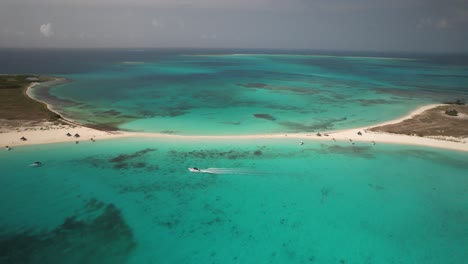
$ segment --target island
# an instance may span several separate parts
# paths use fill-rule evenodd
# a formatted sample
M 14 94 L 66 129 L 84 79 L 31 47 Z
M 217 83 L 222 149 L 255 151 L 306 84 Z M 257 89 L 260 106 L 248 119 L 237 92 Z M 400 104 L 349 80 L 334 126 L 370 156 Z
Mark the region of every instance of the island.
M 125 137 L 183 138 L 196 140 L 205 138 L 227 139 L 292 138 L 299 139 L 302 145 L 305 140 L 314 140 L 340 142 L 345 142 L 352 145 L 386 143 L 427 146 L 462 151 L 468 151 L 468 106 L 460 103 L 425 105 L 398 119 L 366 127 L 332 131 L 316 131 L 288 134 L 283 133 L 269 134 L 240 135 L 198 136 L 141 132 L 109 131 L 84 126 L 67 118 L 56 112 L 51 110 L 47 104 L 35 100 L 28 95 L 28 89 L 32 89 L 37 83 L 54 80 L 53 77 L 30 75 L 0 75 L 0 144 L 9 148 L 13 146 L 62 142 L 71 142 L 78 143 L 84 141 L 93 143 L 98 139 L 107 139 Z
M 23 145 L 51 143 L 68 141 L 77 143 L 84 139 L 91 140 L 113 137 L 119 134 L 83 126 L 71 120 L 64 118 L 58 113 L 50 109 L 48 105 L 31 98 L 28 94 L 28 90 L 41 83 L 55 81 L 55 77 L 32 75 L 0 75 L 0 144 L 9 150 L 12 146 Z

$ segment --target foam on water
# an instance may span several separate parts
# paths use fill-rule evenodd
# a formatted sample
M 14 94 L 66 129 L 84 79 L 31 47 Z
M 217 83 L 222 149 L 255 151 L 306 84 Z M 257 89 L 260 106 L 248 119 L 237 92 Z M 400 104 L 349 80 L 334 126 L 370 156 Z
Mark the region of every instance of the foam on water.
M 261 172 L 250 170 L 243 169 L 237 168 L 209 168 L 205 169 L 200 169 L 200 171 L 204 173 L 217 174 L 227 174 L 240 175 L 257 174 L 257 175 L 261 173 Z

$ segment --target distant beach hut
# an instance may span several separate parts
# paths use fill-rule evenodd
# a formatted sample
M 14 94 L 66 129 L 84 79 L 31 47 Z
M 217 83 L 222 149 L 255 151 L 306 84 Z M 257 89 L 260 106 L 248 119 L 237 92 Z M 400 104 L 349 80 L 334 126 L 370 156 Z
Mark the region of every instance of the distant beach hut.
M 80 136 L 77 132 L 74 136 L 74 137 L 79 138 Z
M 24 137 L 24 136 L 19 139 L 22 141 L 26 141 L 28 139 Z
M 70 136 L 68 137 L 73 136 L 69 133 L 67 133 L 66 136 Z
M 362 133 L 359 131 L 356 133 L 361 136 L 362 136 Z
M 316 136 L 322 136 L 321 133 L 317 133 Z

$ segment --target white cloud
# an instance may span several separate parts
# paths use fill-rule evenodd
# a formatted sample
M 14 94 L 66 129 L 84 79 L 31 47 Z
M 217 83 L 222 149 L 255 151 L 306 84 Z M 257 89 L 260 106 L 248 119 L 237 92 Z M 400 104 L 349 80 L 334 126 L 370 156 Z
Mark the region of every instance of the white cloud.
M 441 29 L 445 29 L 450 27 L 450 25 L 446 19 L 442 18 L 443 19 L 438 20 L 435 26 L 437 27 L 435 28 Z
M 151 23 L 153 27 L 157 28 L 161 26 L 160 25 L 159 21 L 155 18 L 153 19 L 152 19 Z
M 46 23 L 48 24 L 44 24 L 40 26 L 40 31 L 43 36 L 48 38 L 54 35 L 54 32 L 52 31 L 52 27 L 51 23 Z
M 417 28 L 422 29 L 432 26 L 433 23 L 431 18 L 424 18 L 420 19 L 417 25 Z
M 443 30 L 451 27 L 451 26 L 448 20 L 444 18 L 437 19 L 429 18 L 422 18 L 424 19 L 420 19 L 417 25 L 417 28 L 420 29 L 433 28 Z

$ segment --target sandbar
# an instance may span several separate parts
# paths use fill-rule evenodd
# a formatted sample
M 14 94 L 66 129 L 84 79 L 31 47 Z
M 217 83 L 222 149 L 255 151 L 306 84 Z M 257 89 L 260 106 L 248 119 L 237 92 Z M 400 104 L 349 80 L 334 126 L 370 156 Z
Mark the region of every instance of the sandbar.
M 19 120 L 16 125 L 10 121 L 7 125 L 0 120 L 0 146 L 7 146 L 12 147 L 23 145 L 45 144 L 63 142 L 80 143 L 84 142 L 95 143 L 101 140 L 129 137 L 140 137 L 162 139 L 210 140 L 257 139 L 280 139 L 291 138 L 296 139 L 300 142 L 315 141 L 343 142 L 353 145 L 375 145 L 379 143 L 385 143 L 424 146 L 468 152 L 468 135 L 460 135 L 457 137 L 446 136 L 442 133 L 441 135 L 429 137 L 414 134 L 410 135 L 384 132 L 374 128 L 392 124 L 398 124 L 404 122 L 411 122 L 412 119 L 426 113 L 426 111 L 442 106 L 448 106 L 445 104 L 433 104 L 422 106 L 404 116 L 397 119 L 370 126 L 350 129 L 331 131 L 317 131 L 305 133 L 287 133 L 265 134 L 239 135 L 218 135 L 202 136 L 138 132 L 112 131 L 105 131 L 83 126 L 75 122 L 62 117 L 61 123 L 47 121 L 31 124 Z M 28 140 L 21 140 L 21 136 L 27 139 Z M 35 83 L 32 83 L 29 88 L 33 87 Z M 464 118 L 460 122 L 466 122 Z M 67 132 L 71 135 L 67 137 Z M 79 137 L 74 136 L 79 133 Z M 52 108 L 48 106 L 49 110 Z

